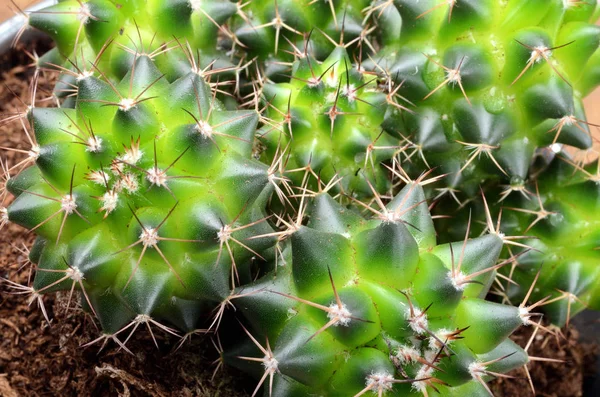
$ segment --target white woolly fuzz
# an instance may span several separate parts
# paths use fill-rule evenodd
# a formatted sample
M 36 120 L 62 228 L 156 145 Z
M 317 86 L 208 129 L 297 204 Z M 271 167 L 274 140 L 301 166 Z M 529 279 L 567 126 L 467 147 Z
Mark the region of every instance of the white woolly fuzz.
M 151 183 L 155 185 L 160 186 L 166 185 L 167 179 L 167 177 L 163 170 L 154 167 L 147 170 L 146 176 L 148 180 Z
M 189 0 L 190 6 L 194 12 L 199 9 L 200 9 L 202 2 L 202 0 Z
M 39 146 L 36 144 L 34 144 L 28 152 L 27 154 L 29 158 L 36 160 L 37 160 L 40 154 L 40 146 Z
M 134 99 L 132 98 L 123 98 L 119 103 L 119 108 L 124 111 L 127 111 L 134 107 L 136 103 Z
M 350 312 L 344 303 L 341 307 L 335 302 L 329 306 L 329 310 L 327 316 L 330 320 L 337 317 L 338 321 L 333 325 L 335 326 L 340 325 L 344 326 L 348 326 L 351 320 L 351 316 L 352 316 Z
M 102 197 L 101 202 L 102 202 L 101 211 L 106 211 L 106 215 L 110 213 L 117 207 L 118 203 L 118 194 L 114 191 L 110 191 L 106 192 Z
M 520 307 L 518 308 L 519 316 L 523 324 L 526 325 L 526 326 L 531 324 L 530 317 L 531 319 L 531 315 L 529 309 L 525 307 Z
M 224 225 L 217 233 L 217 237 L 220 243 L 224 243 L 230 239 L 232 232 L 231 226 L 229 225 Z
M 110 175 L 105 172 L 101 170 L 99 171 L 92 171 L 88 174 L 87 179 L 97 184 L 102 185 L 109 182 L 110 180 Z
M 89 6 L 87 3 L 83 3 L 79 9 L 77 16 L 78 19 L 84 24 L 86 24 L 90 19 L 91 15 L 91 11 Z
M 147 323 L 151 321 L 151 317 L 149 315 L 145 314 L 138 314 L 133 320 L 134 323 L 138 323 L 140 324 Z
M 412 388 L 417 391 L 422 393 L 426 391 L 428 385 L 426 380 L 419 381 L 418 379 L 426 379 L 430 378 L 434 370 L 431 366 L 423 365 L 417 373 L 415 377 L 416 381 L 412 383 Z
M 409 325 L 414 332 L 418 334 L 422 334 L 427 332 L 428 322 L 427 315 L 423 313 L 420 309 L 414 308 L 414 314 L 412 317 L 408 311 L 406 317 L 409 323 Z
M 274 357 L 270 355 L 266 355 L 263 359 L 262 365 L 266 368 L 264 369 L 268 372 L 273 373 L 278 371 L 278 362 Z
M 72 280 L 76 282 L 80 282 L 80 281 L 84 280 L 84 276 L 82 272 L 77 268 L 72 267 L 74 268 L 68 268 L 66 271 L 66 275 Z
M 468 369 L 469 372 L 473 378 L 479 378 L 485 375 L 486 370 L 485 366 L 478 362 L 471 362 L 473 363 L 469 364 Z
M 381 391 L 389 391 L 393 389 L 394 377 L 390 373 L 386 372 L 377 372 L 371 374 L 366 377 L 366 385 L 371 390 L 377 393 Z
M 71 214 L 76 210 L 77 206 L 75 198 L 75 196 L 70 194 L 67 194 L 61 198 L 61 207 L 62 211 L 64 211 L 66 215 L 70 215 Z
M 213 136 L 214 132 L 213 128 L 211 126 L 208 122 L 200 119 L 196 125 L 195 130 L 200 133 L 203 137 L 207 138 L 211 138 Z
M 395 356 L 399 361 L 402 365 L 410 364 L 415 362 L 418 357 L 420 357 L 420 353 L 417 349 L 405 345 L 401 345 L 398 349 Z
M 461 83 L 462 79 L 459 69 L 452 69 L 446 71 L 446 77 L 448 80 L 449 84 L 455 85 L 456 84 Z
M 96 153 L 101 151 L 102 149 L 102 139 L 98 137 L 91 137 L 87 139 L 86 150 L 88 152 Z
M 145 228 L 142 232 L 139 237 L 141 241 L 144 246 L 155 246 L 158 242 L 158 233 L 156 229 L 152 228 Z
M 552 52 L 548 47 L 542 46 L 536 46 L 531 53 L 528 63 L 537 63 L 541 62 L 544 58 L 549 58 L 552 56 Z
M 467 285 L 466 281 L 468 280 L 467 275 L 462 272 L 462 271 L 457 274 L 455 274 L 451 271 L 449 271 L 448 274 L 449 279 L 450 279 L 453 286 L 457 291 L 464 291 Z

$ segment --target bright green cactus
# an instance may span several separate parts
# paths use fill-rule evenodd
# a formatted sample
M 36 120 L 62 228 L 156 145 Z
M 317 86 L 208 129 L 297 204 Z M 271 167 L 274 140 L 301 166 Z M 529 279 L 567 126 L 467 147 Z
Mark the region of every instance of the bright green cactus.
M 7 283 L 43 306 L 42 295 L 58 290 L 81 291 L 81 304 L 97 316 L 105 334 L 92 343 L 114 340 L 122 349 L 140 325 L 190 335 L 202 327 L 209 312 L 215 309 L 209 329 L 218 329 L 229 305 L 246 318 L 248 342 L 224 353 L 224 360 L 258 375 L 268 396 L 327 396 L 398 395 L 488 396 L 487 380 L 529 363 L 528 353 L 507 338 L 520 326 L 542 327 L 532 310 L 542 306 L 561 324 L 585 303 L 600 307 L 594 262 L 597 234 L 588 215 L 596 209 L 596 178 L 588 168 L 569 178 L 570 167 L 555 162 L 538 179 L 540 201 L 527 201 L 510 192 L 533 192 L 530 165 L 536 149 L 556 143 L 586 148 L 592 143 L 580 100 L 600 82 L 600 30 L 588 22 L 600 14 L 597 2 L 560 0 L 377 0 L 257 0 L 246 3 L 212 0 L 94 0 L 65 2 L 29 15 L 27 25 L 51 34 L 57 47 L 36 64 L 62 72 L 54 93 L 62 107 L 43 109 L 31 106 L 5 120 L 22 122 L 29 146 L 19 164 L 4 166 L 6 187 L 16 198 L 8 208 L 0 207 L 0 226 L 14 221 L 39 235 L 29 257 L 38 266 L 32 287 Z M 463 212 L 435 231 L 423 187 L 443 177 L 424 180 L 435 165 L 448 181 L 441 194 L 460 191 L 474 198 L 481 184 L 494 193 L 499 181 L 510 188 L 498 193 L 504 204 L 515 207 L 497 228 L 486 211 Z M 514 307 L 485 300 L 499 272 L 520 284 L 506 286 L 506 297 L 524 302 Z M 537 203 L 562 214 L 549 213 L 530 230 L 540 240 L 519 242 L 501 232 L 519 235 L 540 215 Z M 488 229 L 475 239 L 466 239 L 485 218 Z M 265 112 L 239 110 L 234 98 Z M 353 206 L 376 215 L 367 221 Z M 568 203 L 574 194 L 582 205 L 575 209 Z M 408 185 L 399 193 L 397 178 Z M 499 260 L 504 249 L 509 259 Z
M 389 117 L 385 124 L 386 130 L 405 134 L 410 147 L 422 155 L 412 157 L 417 174 L 425 168 L 438 166 L 442 173 L 448 173 L 446 192 L 463 191 L 465 200 L 476 195 L 482 181 L 497 180 L 510 186 L 514 192 L 522 189 L 529 176 L 528 172 L 535 150 L 557 142 L 584 149 L 589 148 L 592 143 L 581 100 L 599 84 L 600 58 L 600 27 L 593 25 L 600 11 L 597 1 L 548 0 L 506 1 L 487 0 L 423 1 L 399 0 L 394 2 L 397 8 L 386 2 L 386 21 L 395 19 L 401 27 L 396 37 L 363 65 L 402 85 L 398 93 L 416 104 L 413 113 L 405 112 Z
M 265 221 L 265 208 L 276 182 L 269 168 L 251 157 L 259 114 L 250 110 L 227 111 L 202 76 L 190 64 L 188 74 L 169 84 L 149 56 L 140 55 L 122 80 L 108 78 L 105 74 L 80 76 L 77 80 L 74 108 L 29 108 L 21 119 L 30 148 L 26 159 L 8 169 L 8 173 L 19 173 L 8 180 L 7 188 L 16 198 L 7 209 L 2 206 L 3 222 L 10 221 L 34 231 L 39 236 L 30 258 L 38 266 L 32 287 L 12 285 L 42 302 L 41 295 L 59 290 L 81 290 L 83 304 L 97 315 L 105 333 L 112 336 L 145 322 L 159 325 L 159 320 L 166 320 L 187 333 L 197 328 L 208 310 L 228 296 L 232 287 L 252 279 L 253 266 L 273 243 L 273 239 L 248 239 L 273 231 Z
M 504 243 L 500 236 L 491 234 L 450 244 L 436 245 L 436 233 L 420 186 L 421 180 L 406 186 L 387 206 L 373 209 L 375 216 L 370 221 L 342 206 L 326 193 L 317 194 L 307 212 L 309 219 L 306 226 L 301 226 L 302 210 L 295 225 L 280 233 L 280 238 L 289 243 L 284 250 L 283 265 L 253 284 L 240 287 L 229 301 L 245 316 L 252 332 L 245 330 L 252 340 L 225 353 L 225 360 L 260 377 L 259 388 L 264 383 L 265 396 L 323 395 L 332 396 L 359 396 L 368 392 L 380 395 L 429 395 L 437 390 L 442 396 L 489 395 L 485 381 L 494 373 L 503 373 L 525 365 L 529 359 L 527 353 L 506 338 L 518 327 L 531 324 L 534 316 L 527 307 L 519 308 L 483 300 L 498 269 L 511 261 L 497 262 Z
M 281 74 L 286 73 L 294 59 L 294 53 L 309 48 L 312 55 L 323 61 L 340 42 L 354 53 L 360 54 L 365 47 L 374 45 L 367 38 L 374 29 L 365 24 L 364 10 L 370 5 L 370 0 L 259 0 L 245 2 L 231 22 L 231 29 L 243 55 L 250 59 L 257 57 L 263 66 L 265 75 L 276 81 L 285 81 Z
M 41 58 L 40 65 L 64 65 L 65 56 L 71 58 L 65 67 L 73 71 L 69 76 L 64 76 L 65 84 L 89 74 L 95 74 L 98 69 L 111 78 L 121 79 L 130 71 L 135 59 L 141 55 L 146 55 L 155 62 L 168 81 L 172 82 L 188 73 L 190 57 L 194 63 L 193 68 L 200 70 L 210 68 L 218 70 L 229 69 L 233 66 L 224 51 L 220 50 L 225 30 L 223 25 L 237 10 L 237 6 L 227 1 L 169 0 L 132 0 L 124 2 L 116 2 L 108 0 L 62 0 L 56 5 L 27 14 L 27 22 L 24 28 L 33 27 L 46 33 L 54 39 L 56 47 Z M 102 54 L 101 60 L 94 61 L 98 54 Z
M 290 83 L 265 84 L 262 90 L 266 121 L 258 135 L 266 147 L 263 159 L 270 163 L 279 163 L 281 170 L 297 170 L 288 174 L 296 185 L 301 185 L 305 170 L 325 180 L 333 180 L 335 175 L 341 179 L 341 189 L 349 194 L 373 195 L 371 183 L 379 191 L 388 191 L 389 185 L 388 170 L 379 163 L 391 159 L 399 149 L 399 140 L 380 130 L 387 108 L 402 107 L 393 97 L 378 90 L 376 79 L 361 72 L 353 67 L 345 49 L 338 46 L 321 64 L 308 54 L 295 62 Z

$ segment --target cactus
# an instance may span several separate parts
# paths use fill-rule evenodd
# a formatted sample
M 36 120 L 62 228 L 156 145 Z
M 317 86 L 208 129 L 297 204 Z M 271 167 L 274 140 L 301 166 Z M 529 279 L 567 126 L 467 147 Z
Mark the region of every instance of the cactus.
M 402 107 L 392 95 L 379 91 L 375 79 L 354 68 L 344 48 L 338 47 L 320 64 L 306 52 L 294 65 L 290 83 L 265 84 L 262 90 L 266 122 L 259 132 L 259 136 L 266 147 L 262 158 L 269 163 L 279 163 L 281 171 L 290 170 L 287 174 L 297 186 L 301 186 L 304 175 L 304 170 L 323 180 L 341 179 L 340 189 L 350 194 L 371 197 L 374 185 L 377 191 L 387 191 L 390 187 L 387 169 L 379 163 L 391 159 L 396 152 L 400 150 L 399 139 L 383 132 L 380 127 L 388 107 Z M 311 186 L 315 186 L 317 177 L 312 179 Z
M 500 221 L 498 232 L 503 232 L 521 236 L 518 243 L 521 247 L 513 247 L 513 251 L 527 249 L 513 265 L 502 270 L 505 276 L 504 291 L 498 290 L 507 302 L 526 299 L 532 302 L 538 302 L 538 307 L 545 312 L 552 323 L 559 326 L 568 325 L 570 319 L 585 308 L 600 310 L 597 261 L 598 257 L 598 179 L 598 163 L 593 163 L 583 166 L 565 152 L 560 152 L 547 164 L 543 164 L 543 170 L 535 181 L 526 185 L 524 194 L 508 198 L 501 202 L 488 204 L 484 201 L 476 201 L 466 209 L 456 214 L 451 222 L 440 221 L 438 227 L 445 230 L 444 236 L 458 236 L 464 233 L 462 222 L 468 218 L 468 211 L 472 211 L 475 218 L 495 215 Z M 474 234 L 485 231 L 480 225 L 473 224 Z M 493 228 L 493 222 L 489 222 L 487 228 Z M 536 285 L 530 292 L 529 285 Z M 496 191 L 496 195 L 500 195 L 502 191 Z
M 532 173 L 533 156 L 540 147 L 567 145 L 588 149 L 592 142 L 581 101 L 598 83 L 600 31 L 588 22 L 600 14 L 598 4 L 585 1 L 399 0 L 289 0 L 240 2 L 183 0 L 67 1 L 28 15 L 26 27 L 38 28 L 54 38 L 57 47 L 37 60 L 29 106 L 2 121 L 21 123 L 28 148 L 20 151 L 25 157 L 15 164 L 2 163 L 0 227 L 13 221 L 38 235 L 28 257 L 37 270 L 31 287 L 3 281 L 43 308 L 43 295 L 61 290 L 80 293 L 82 307 L 97 316 L 104 334 L 90 343 L 114 341 L 122 348 L 139 327 L 190 337 L 208 323 L 210 332 L 220 329 L 227 308 L 234 306 L 246 321 L 224 338 L 249 339 L 222 352 L 222 360 L 257 375 L 267 395 L 402 395 L 483 396 L 491 393 L 487 381 L 537 360 L 507 338 L 522 325 L 547 331 L 533 310 L 543 307 L 559 325 L 585 306 L 600 307 L 596 266 L 596 221 L 588 216 L 596 209 L 597 173 L 592 166 L 581 167 L 565 157 Z M 462 209 L 450 223 L 441 219 L 436 232 L 426 200 L 436 194 L 444 215 L 456 209 L 446 195 L 456 197 L 459 190 L 472 200 L 480 187 L 502 199 L 490 208 L 484 198 L 470 213 Z M 60 72 L 54 95 L 59 107 L 38 109 L 35 102 L 37 79 L 42 69 Z M 508 280 L 501 292 L 512 305 L 485 300 L 500 279 Z M 442 178 L 448 185 L 436 191 L 429 187 Z M 16 198 L 4 208 L 9 191 Z M 569 204 L 575 194 L 581 206 Z
M 174 334 L 173 325 L 187 334 L 199 328 L 209 310 L 228 295 L 232 287 L 250 281 L 255 268 L 274 243 L 273 239 L 247 239 L 273 230 L 265 220 L 266 206 L 277 180 L 267 166 L 252 158 L 253 146 L 259 115 L 251 110 L 227 110 L 216 96 L 220 86 L 209 83 L 211 72 L 198 69 L 191 48 L 182 44 L 179 50 L 188 57 L 187 73 L 171 82 L 167 81 L 159 61 L 143 51 L 134 55 L 129 71 L 120 79 L 117 73 L 104 72 L 122 51 L 115 45 L 104 44 L 98 51 L 89 72 L 84 72 L 71 60 L 72 69 L 61 68 L 65 75 L 72 77 L 70 98 L 63 100 L 62 107 L 38 108 L 35 103 L 7 121 L 21 121 L 28 148 L 25 159 L 14 165 L 2 165 L 7 177 L 5 189 L 16 197 L 8 207 L 1 207 L 2 223 L 13 222 L 35 232 L 38 236 L 29 258 L 37 267 L 32 287 L 6 282 L 42 305 L 42 295 L 60 290 L 69 291 L 69 305 L 75 290 L 81 291 L 82 305 L 97 316 L 105 335 L 123 346 L 121 338 L 145 323 Z M 34 27 L 43 17 L 65 23 L 72 2 L 66 1 L 49 10 L 31 15 L 29 22 Z M 60 25 L 57 48 L 67 53 L 72 42 L 73 25 Z M 115 8 L 112 3 L 92 1 L 81 6 L 95 15 L 97 4 Z M 82 26 L 93 31 L 92 17 Z M 31 87 L 34 99 L 38 70 Z M 95 47 L 90 39 L 90 52 Z
M 307 211 L 303 205 L 295 222 L 279 234 L 279 240 L 284 242 L 283 259 L 275 271 L 252 284 L 238 288 L 229 300 L 246 319 L 251 331 L 243 326 L 249 337 L 248 343 L 225 351 L 224 360 L 259 376 L 260 380 L 255 395 L 263 383 L 268 396 L 319 395 L 359 396 L 370 392 L 380 395 L 428 395 L 438 390 L 442 396 L 489 395 L 485 380 L 526 364 L 530 360 L 526 352 L 506 338 L 523 324 L 537 326 L 534 315 L 527 306 L 515 307 L 482 300 L 488 290 L 496 270 L 512 262 L 513 258 L 497 263 L 504 243 L 503 237 L 493 233 L 445 245 L 436 245 L 436 234 L 421 185 L 427 181 L 417 180 L 404 187 L 388 205 L 369 209 L 375 215 L 369 220 L 342 206 L 326 193 L 317 193 Z M 301 225 L 305 215 L 308 219 L 306 226 Z
M 237 10 L 237 5 L 228 1 L 151 0 L 147 1 L 134 0 L 120 3 L 107 0 L 66 0 L 42 10 L 25 14 L 26 20 L 23 30 L 31 27 L 46 33 L 53 38 L 56 47 L 41 57 L 40 64 L 46 67 L 62 67 L 75 72 L 63 77 L 64 85 L 71 83 L 80 76 L 102 72 L 108 77 L 120 80 L 130 71 L 134 62 L 140 55 L 145 55 L 155 62 L 168 81 L 172 82 L 188 73 L 190 55 L 194 61 L 192 68 L 199 72 L 207 69 L 232 70 L 230 59 L 221 48 L 227 38 L 223 25 Z M 94 61 L 100 53 L 101 59 Z
M 592 141 L 581 100 L 598 85 L 600 28 L 593 24 L 599 16 L 600 8 L 595 1 L 516 1 L 502 2 L 490 0 L 472 1 L 400 0 L 398 9 L 389 5 L 386 9 L 386 22 L 394 15 L 402 30 L 375 55 L 362 65 L 402 85 L 398 93 L 417 105 L 413 112 L 392 113 L 385 124 L 386 130 L 404 134 L 410 147 L 421 154 L 411 158 L 422 164 L 414 165 L 418 174 L 423 168 L 438 167 L 442 174 L 447 172 L 446 185 L 440 194 L 463 192 L 461 202 L 477 195 L 480 183 L 494 180 L 507 185 L 507 193 L 522 191 L 529 177 L 529 167 L 536 149 L 556 143 L 561 143 L 584 149 L 591 147 Z
M 284 76 L 294 60 L 294 52 L 309 46 L 311 54 L 319 60 L 324 60 L 340 43 L 359 58 L 366 46 L 374 47 L 368 38 L 375 29 L 364 21 L 364 9 L 370 5 L 370 0 L 351 0 L 331 1 L 309 0 L 254 0 L 243 4 L 239 11 L 230 21 L 231 29 L 243 56 L 248 59 L 258 58 L 262 69 L 267 77 L 280 82 L 285 81 Z

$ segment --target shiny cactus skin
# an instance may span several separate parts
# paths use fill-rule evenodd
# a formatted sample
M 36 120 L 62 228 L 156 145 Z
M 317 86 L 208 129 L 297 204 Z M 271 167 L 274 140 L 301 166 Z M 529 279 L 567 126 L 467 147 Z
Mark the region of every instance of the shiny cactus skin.
M 387 121 L 386 129 L 404 133 L 413 149 L 420 152 L 423 164 L 417 166 L 417 172 L 424 167 L 439 167 L 441 173 L 450 173 L 446 180 L 447 188 L 463 192 L 464 200 L 476 195 L 481 181 L 495 180 L 513 186 L 515 191 L 523 187 L 529 177 L 529 167 L 536 149 L 558 142 L 584 149 L 590 148 L 592 143 L 581 100 L 598 85 L 600 28 L 594 25 L 600 9 L 595 1 L 516 1 L 470 0 L 446 2 L 431 0 L 417 2 L 406 0 L 396 9 L 390 8 L 403 23 L 396 40 L 364 63 L 365 67 L 403 84 L 398 93 L 416 104 L 413 114 L 406 112 Z
M 436 245 L 435 232 L 421 186 L 414 182 L 405 187 L 387 206 L 375 209 L 376 214 L 369 220 L 342 206 L 325 193 L 316 195 L 307 211 L 308 222 L 283 234 L 287 243 L 278 269 L 254 283 L 239 288 L 231 301 L 247 321 L 248 343 L 224 353 L 226 361 L 256 374 L 267 396 L 323 395 L 352 396 L 370 393 L 389 395 L 426 395 L 437 390 L 444 396 L 460 395 L 467 390 L 478 395 L 487 395 L 485 381 L 490 371 L 505 372 L 528 363 L 527 353 L 506 338 L 529 320 L 532 315 L 528 310 L 483 300 L 496 270 L 509 262 L 497 263 L 503 244 L 502 237 L 492 234 L 444 245 Z

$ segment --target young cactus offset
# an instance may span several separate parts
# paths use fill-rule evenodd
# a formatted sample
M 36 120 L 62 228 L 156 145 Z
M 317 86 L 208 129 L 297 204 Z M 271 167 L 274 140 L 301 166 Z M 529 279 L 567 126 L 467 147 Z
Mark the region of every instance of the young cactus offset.
M 522 191 L 529 176 L 528 172 L 535 150 L 558 142 L 584 149 L 590 148 L 592 141 L 581 100 L 600 83 L 600 27 L 593 25 L 600 13 L 597 1 L 544 0 L 536 1 L 457 0 L 453 1 L 431 0 L 399 0 L 400 8 L 387 8 L 401 24 L 401 32 L 377 54 L 365 62 L 365 66 L 402 85 L 398 93 L 416 104 L 412 112 L 403 112 L 389 117 L 385 124 L 386 130 L 404 134 L 411 147 L 422 155 L 412 157 L 413 162 L 422 160 L 422 164 L 415 165 L 417 174 L 425 167 L 438 167 L 441 172 L 448 173 L 447 186 L 442 192 L 464 192 L 461 200 L 477 195 L 481 180 L 497 180 L 509 186 L 509 191 Z
M 420 183 L 416 181 L 406 186 L 388 205 L 369 209 L 375 215 L 369 220 L 341 206 L 327 193 L 316 194 L 309 209 L 307 226 L 301 226 L 302 209 L 295 224 L 278 234 L 286 243 L 281 264 L 275 272 L 237 291 L 232 302 L 247 321 L 249 342 L 225 353 L 225 360 L 260 377 L 258 388 L 264 384 L 265 395 L 282 397 L 307 395 L 356 396 L 376 394 L 389 396 L 432 395 L 437 391 L 443 396 L 488 396 L 487 380 L 524 365 L 530 360 L 527 353 L 507 338 L 513 331 L 525 324 L 535 324 L 531 311 L 483 300 L 495 276 L 495 271 L 511 261 L 498 262 L 504 239 L 494 234 L 437 246 L 435 232 Z
M 15 222 L 39 235 L 29 257 L 37 266 L 32 287 L 9 284 L 42 304 L 42 295 L 60 290 L 69 291 L 69 304 L 75 290 L 80 291 L 82 304 L 97 316 L 105 334 L 118 341 L 117 334 L 133 332 L 141 324 L 153 324 L 167 332 L 175 332 L 160 322 L 166 321 L 185 332 L 191 332 L 200 326 L 207 311 L 228 296 L 232 288 L 251 279 L 252 265 L 263 258 L 273 239 L 247 239 L 273 231 L 265 220 L 265 208 L 276 183 L 267 167 L 251 157 L 259 114 L 250 110 L 228 111 L 216 97 L 217 88 L 210 85 L 210 74 L 198 69 L 192 53 L 183 45 L 179 50 L 188 55 L 187 72 L 172 82 L 167 81 L 159 59 L 166 56 L 134 53 L 129 71 L 121 78 L 105 69 L 123 50 L 113 43 L 101 47 L 89 72 L 83 73 L 71 59 L 73 77 L 71 97 L 56 108 L 29 107 L 15 120 L 21 122 L 29 146 L 24 161 L 4 167 L 9 176 L 5 188 L 17 198 L 7 208 L 1 207 L 2 223 Z M 87 9 L 98 3 L 108 6 L 113 3 L 91 1 L 80 6 Z M 47 11 L 46 17 L 66 18 L 62 13 Z M 56 7 L 66 7 L 72 2 L 66 1 Z

